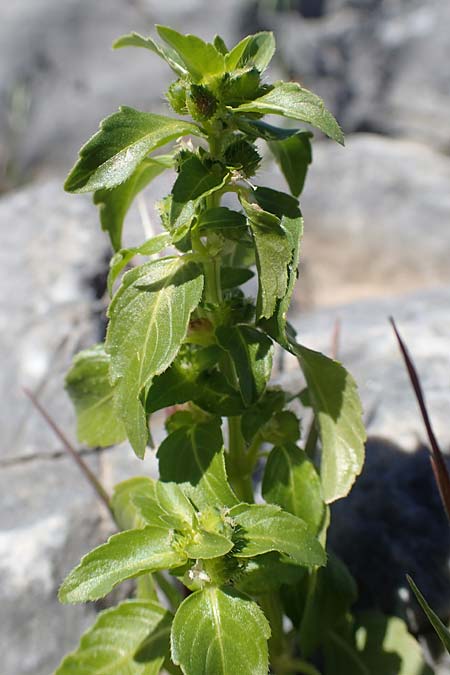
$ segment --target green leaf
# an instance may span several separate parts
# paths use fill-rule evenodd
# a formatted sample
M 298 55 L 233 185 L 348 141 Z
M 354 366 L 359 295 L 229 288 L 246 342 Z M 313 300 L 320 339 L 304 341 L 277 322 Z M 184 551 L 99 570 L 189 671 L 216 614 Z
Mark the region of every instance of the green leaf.
M 173 619 L 173 615 L 167 611 L 163 618 L 151 632 L 147 636 L 141 644 L 135 654 L 135 661 L 146 667 L 148 663 L 160 663 L 161 657 L 167 661 L 170 655 L 170 636 Z M 155 671 L 151 671 L 151 675 L 158 675 L 161 671 L 161 665 Z
M 169 628 L 166 628 L 166 641 L 168 646 L 171 618 L 169 613 L 155 602 L 128 600 L 113 608 L 100 613 L 95 623 L 82 637 L 78 648 L 64 659 L 54 675 L 152 675 L 158 673 L 163 663 L 166 651 L 161 642 L 159 649 L 154 651 L 144 664 L 135 660 L 135 652 L 146 638 L 168 624 Z
M 269 32 L 260 32 L 253 35 L 248 36 L 240 42 L 226 55 L 225 59 L 226 67 L 230 71 L 250 66 L 253 66 L 262 73 L 266 69 L 274 54 L 275 50 L 275 39 L 273 33 Z
M 237 229 L 244 229 L 246 226 L 246 220 L 243 214 L 225 207 L 214 207 L 206 210 L 201 214 L 198 223 L 198 229 L 203 230 L 222 231 L 230 228 Z
M 297 197 L 302 192 L 309 164 L 312 162 L 311 146 L 310 139 L 313 135 L 308 132 L 299 132 L 284 140 L 269 142 L 269 147 L 281 169 L 289 186 L 291 193 Z
M 262 487 L 263 498 L 268 502 L 276 504 L 294 515 L 299 517 L 309 525 L 312 532 L 318 533 L 323 522 L 325 507 L 322 497 L 320 479 L 314 466 L 308 459 L 304 451 L 299 449 L 295 444 L 291 443 L 276 447 L 271 452 L 266 463 Z
M 191 539 L 183 543 L 183 548 L 189 558 L 198 559 L 207 559 L 220 557 L 225 555 L 230 552 L 234 545 L 232 541 L 226 537 L 220 534 L 203 530 L 199 530 L 193 534 Z
M 408 582 L 427 617 L 446 650 L 450 653 L 450 632 L 435 612 L 431 608 L 411 577 L 407 575 Z
M 113 286 L 118 276 L 123 269 L 136 255 L 149 256 L 153 255 L 161 251 L 171 243 L 171 236 L 167 233 L 163 233 L 153 237 L 140 246 L 117 251 L 110 261 L 109 271 L 107 280 L 108 292 L 112 297 Z
M 282 410 L 286 402 L 286 395 L 283 390 L 274 388 L 266 390 L 265 394 L 257 403 L 247 410 L 243 412 L 241 420 L 241 426 L 242 432 L 247 443 L 251 442 L 256 434 L 272 419 L 274 415 Z
M 344 137 L 341 129 L 332 114 L 326 109 L 322 100 L 316 95 L 310 91 L 301 87 L 298 83 L 291 82 L 287 83 L 277 82 L 269 92 L 250 102 L 242 104 L 238 107 L 232 108 L 232 112 L 239 113 L 247 113 L 276 114 L 301 121 L 310 124 L 341 144 L 344 144 Z
M 270 627 L 260 608 L 255 602 L 231 589 L 210 587 L 192 594 L 182 603 L 177 612 L 172 626 L 171 643 L 172 660 L 180 666 L 186 675 L 212 674 L 217 675 L 230 675 L 234 673 L 241 675 L 268 675 L 268 654 L 267 641 L 270 636 Z
M 197 36 L 191 35 L 183 35 L 168 27 L 157 25 L 156 28 L 160 36 L 178 55 L 184 63 L 194 82 L 201 82 L 204 78 L 209 76 L 223 73 L 225 68 L 225 61 L 224 56 L 214 45 L 205 42 Z
M 256 120 L 243 117 L 239 117 L 236 121 L 238 128 L 245 133 L 256 138 L 261 138 L 267 141 L 282 141 L 298 134 L 301 130 L 293 128 L 278 127 L 271 125 L 264 121 L 256 119 Z
M 221 285 L 222 289 L 225 290 L 235 288 L 245 283 L 254 277 L 254 272 L 251 270 L 245 268 L 221 267 L 220 273 Z
M 141 111 L 124 106 L 103 121 L 98 132 L 80 149 L 80 158 L 68 175 L 64 188 L 69 192 L 87 192 L 114 188 L 128 179 L 143 160 L 145 156 L 159 147 L 178 137 L 189 134 L 203 135 L 198 126 L 192 123 Z
M 213 44 L 219 52 L 225 55 L 227 54 L 229 50 L 228 49 L 222 37 L 218 35 L 215 35 L 213 42 Z
M 288 266 L 292 256 L 292 249 L 286 232 L 278 217 L 264 210 L 257 204 L 251 204 L 241 198 L 242 204 L 247 215 L 250 228 L 252 232 L 256 249 L 256 258 L 259 281 L 257 308 L 257 317 L 271 318 L 275 310 L 277 301 L 285 296 L 288 282 Z
M 120 410 L 131 443 L 137 455 L 143 457 L 148 435 L 145 413 L 139 397 L 144 387 L 149 385 L 152 378 L 165 370 L 173 361 L 186 334 L 191 313 L 200 302 L 203 286 L 203 277 L 197 267 L 191 263 L 185 264 L 182 258 L 169 258 L 152 261 L 130 271 L 124 275 L 121 286 L 116 293 L 109 308 L 110 323 L 108 327 L 106 347 L 111 356 L 110 374 L 113 381 L 118 381 Z
M 224 175 L 222 171 L 213 171 L 204 165 L 202 161 L 195 155 L 193 155 L 182 163 L 179 174 L 172 189 L 173 199 L 177 203 L 182 204 L 198 198 L 220 186 L 223 182 Z
M 244 569 L 236 582 L 238 590 L 253 595 L 263 595 L 279 589 L 284 584 L 295 584 L 306 572 L 305 568 L 296 565 L 289 562 L 289 557 L 280 555 L 278 552 L 269 552 L 248 560 Z
M 107 446 L 121 443 L 126 437 L 124 425 L 118 416 L 115 395 L 115 388 L 110 384 L 109 375 L 110 357 L 105 351 L 103 343 L 81 352 L 74 358 L 73 364 L 66 376 L 65 387 L 75 407 L 77 415 L 77 434 L 79 442 L 92 446 Z
M 362 409 L 355 382 L 351 376 L 342 365 L 320 353 L 296 344 L 292 346 L 292 351 L 298 358 L 307 383 L 322 447 L 321 476 L 323 496 L 326 503 L 330 503 L 347 495 L 362 469 L 364 461 L 364 445 L 366 436 L 362 419 Z
M 114 251 L 118 251 L 121 246 L 123 222 L 135 196 L 145 188 L 151 181 L 173 165 L 173 158 L 169 156 L 161 156 L 153 158 L 145 158 L 136 168 L 126 181 L 112 189 L 105 189 L 94 191 L 93 202 L 100 207 L 100 219 L 103 231 L 108 231 Z
M 64 603 L 78 603 L 101 599 L 118 584 L 126 580 L 148 572 L 180 566 L 186 561 L 186 555 L 176 545 L 173 533 L 168 528 L 149 526 L 142 529 L 130 530 L 114 535 L 104 544 L 87 554 L 66 578 L 59 590 L 59 600 Z
M 194 524 L 195 515 L 195 511 L 191 503 L 184 494 L 180 487 L 174 483 L 166 483 L 156 480 L 151 480 L 150 484 L 135 490 L 131 498 L 135 508 L 146 524 L 177 529 L 184 531 L 191 531 Z
M 137 509 L 133 502 L 133 495 L 138 494 L 144 489 L 152 490 L 152 479 L 144 476 L 139 476 L 121 482 L 115 485 L 113 495 L 111 499 L 111 507 L 113 511 L 115 520 L 120 529 L 124 530 L 141 528 L 145 527 L 146 522 Z
M 119 37 L 113 44 L 113 49 L 116 49 L 131 46 L 145 48 L 155 53 L 165 60 L 175 73 L 181 77 L 186 76 L 188 72 L 184 64 L 176 52 L 172 49 L 157 43 L 150 37 L 144 37 L 135 32 Z
M 219 326 L 216 330 L 216 335 L 220 346 L 230 354 L 235 369 L 244 403 L 248 406 L 257 401 L 262 395 L 270 378 L 272 367 L 273 350 L 272 341 L 264 334 L 249 325 L 238 324 L 234 325 Z
M 325 552 L 304 521 L 288 513 L 273 505 L 248 505 L 242 504 L 230 509 L 230 516 L 239 528 L 236 555 L 243 558 L 251 557 L 272 551 L 277 551 L 290 557 L 290 561 L 302 566 L 324 565 L 326 561 Z
M 237 505 L 237 500 L 228 483 L 225 467 L 222 436 L 219 421 L 210 423 L 196 424 L 180 428 L 166 437 L 159 447 L 157 454 L 161 480 L 178 483 L 199 509 L 214 505 L 221 507 Z

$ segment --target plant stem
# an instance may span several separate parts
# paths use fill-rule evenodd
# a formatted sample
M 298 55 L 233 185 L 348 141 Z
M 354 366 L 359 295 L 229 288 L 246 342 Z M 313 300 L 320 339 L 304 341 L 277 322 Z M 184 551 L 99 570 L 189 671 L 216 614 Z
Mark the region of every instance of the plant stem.
M 283 610 L 280 598 L 278 593 L 272 592 L 264 595 L 259 598 L 259 602 L 266 617 L 269 621 L 271 629 L 271 636 L 269 639 L 269 650 L 271 662 L 277 671 L 279 670 L 278 663 L 282 659 L 286 647 L 283 629 Z
M 254 497 L 252 480 L 247 468 L 245 452 L 245 442 L 242 434 L 240 425 L 241 417 L 228 417 L 228 423 L 229 437 L 228 470 L 230 481 L 238 497 L 242 500 L 248 503 L 253 503 Z

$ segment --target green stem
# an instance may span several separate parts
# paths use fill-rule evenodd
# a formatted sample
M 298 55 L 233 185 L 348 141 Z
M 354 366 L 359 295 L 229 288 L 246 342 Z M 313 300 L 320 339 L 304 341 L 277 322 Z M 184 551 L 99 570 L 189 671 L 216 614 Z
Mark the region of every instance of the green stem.
M 259 602 L 264 613 L 270 624 L 271 630 L 271 636 L 268 644 L 271 663 L 277 672 L 280 670 L 279 666 L 279 662 L 281 663 L 286 650 L 286 642 L 283 627 L 283 610 L 280 598 L 278 593 L 272 592 L 264 595 L 259 598 Z
M 247 503 L 254 503 L 254 498 L 253 487 L 251 475 L 248 471 L 246 460 L 245 443 L 241 430 L 241 417 L 228 417 L 229 443 L 229 447 L 227 467 L 231 484 L 239 499 Z

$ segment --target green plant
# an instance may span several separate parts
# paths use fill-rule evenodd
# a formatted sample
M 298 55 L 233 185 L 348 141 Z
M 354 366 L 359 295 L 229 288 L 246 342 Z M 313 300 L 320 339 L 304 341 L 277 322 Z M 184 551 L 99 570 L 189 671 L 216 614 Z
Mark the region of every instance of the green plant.
M 112 296 L 106 342 L 78 354 L 67 377 L 67 389 L 76 407 L 80 442 L 101 447 L 128 439 L 138 457 L 143 458 L 149 439 L 148 417 L 158 409 L 182 405 L 166 419 L 167 436 L 158 449 L 160 480 L 138 477 L 117 485 L 110 506 L 121 532 L 84 557 L 62 584 L 59 595 L 62 602 L 97 601 L 126 579 L 137 578 L 136 597 L 102 613 L 75 652 L 64 659 L 56 674 L 150 675 L 164 668 L 169 672 L 252 675 L 320 672 L 312 660 L 318 658 L 324 673 L 413 674 L 412 664 L 422 663 L 416 645 L 401 621 L 371 616 L 352 617 L 349 610 L 355 598 L 355 583 L 341 562 L 325 552 L 330 503 L 346 495 L 362 468 L 365 437 L 355 382 L 339 363 L 298 343 L 286 317 L 296 280 L 303 223 L 298 201 L 311 158 L 310 131 L 272 126 L 261 119 L 268 113 L 308 123 L 340 143 L 344 140 L 339 126 L 318 97 L 294 82 L 266 84 L 261 77 L 276 49 L 271 32 L 249 36 L 229 51 L 219 36 L 212 44 L 158 25 L 162 45 L 133 33 L 117 40 L 116 47 L 139 46 L 161 55 L 178 77 L 166 94 L 172 110 L 192 121 L 123 108 L 108 118 L 84 147 L 64 186 L 71 192 L 93 191 L 103 229 L 108 231 L 114 250 L 107 282 Z M 132 200 L 153 178 L 172 166 L 178 173 L 171 192 L 158 206 L 165 232 L 132 249 L 122 248 L 122 224 Z M 307 383 L 304 391 L 291 393 L 270 385 L 274 343 L 296 356 Z M 261 159 L 256 141 L 265 141 L 284 173 L 292 195 L 251 184 Z M 303 450 L 300 443 L 299 403 L 313 411 L 314 425 Z M 125 273 L 113 294 L 118 277 L 133 256 L 147 256 L 151 260 Z M 257 270 L 257 302 L 239 289 Z M 186 135 L 199 140 L 196 148 L 190 140 L 178 140 L 171 154 L 152 155 L 161 146 Z M 256 469 L 263 469 L 262 503 L 255 503 Z M 318 439 L 322 455 L 318 469 L 312 460 Z M 157 256 L 170 245 L 173 254 Z M 377 638 L 367 641 L 369 628 Z

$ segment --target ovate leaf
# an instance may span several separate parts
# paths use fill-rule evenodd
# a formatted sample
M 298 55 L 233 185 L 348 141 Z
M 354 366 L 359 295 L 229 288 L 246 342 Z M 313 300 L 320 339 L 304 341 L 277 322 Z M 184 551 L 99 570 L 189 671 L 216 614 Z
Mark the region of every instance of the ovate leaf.
M 183 35 L 168 27 L 157 25 L 156 27 L 159 35 L 179 56 L 190 74 L 194 82 L 199 82 L 205 77 L 222 73 L 225 68 L 225 64 L 224 55 L 212 44 L 204 42 L 201 38 L 193 35 Z
M 450 632 L 435 612 L 431 608 L 418 588 L 411 577 L 407 576 L 408 582 L 427 617 L 446 650 L 450 653 Z
M 220 186 L 223 181 L 223 173 L 219 171 L 213 172 L 203 164 L 203 162 L 195 155 L 191 155 L 181 166 L 179 174 L 172 189 L 173 199 L 176 203 L 183 204 L 191 200 L 194 200 L 203 195 Z
M 267 67 L 273 57 L 275 50 L 275 39 L 273 33 L 269 32 L 261 32 L 256 34 L 248 36 L 236 45 L 226 56 L 225 60 L 227 68 L 230 71 L 250 66 L 256 67 L 259 72 L 263 72 Z
M 94 193 L 94 203 L 100 206 L 100 219 L 103 231 L 108 231 L 114 251 L 118 251 L 121 247 L 123 222 L 135 196 L 147 186 L 151 181 L 173 165 L 173 158 L 169 156 L 162 156 L 155 158 L 145 158 L 136 168 L 127 180 L 114 188 L 98 190 Z
M 214 505 L 221 507 L 237 505 L 237 500 L 228 483 L 225 468 L 223 442 L 220 426 L 218 422 L 211 423 L 200 423 L 178 429 L 165 438 L 158 450 L 159 469 L 161 480 L 166 481 L 172 481 L 182 486 L 184 492 L 189 495 L 199 509 Z
M 175 51 L 169 47 L 156 43 L 151 37 L 144 37 L 134 31 L 131 34 L 123 35 L 114 42 L 113 47 L 115 49 L 126 47 L 136 47 L 145 48 L 159 55 L 172 69 L 177 75 L 182 77 L 187 75 L 187 70 L 183 62 Z
M 142 485 L 139 490 L 135 490 L 132 496 L 132 501 L 138 513 L 148 525 L 152 525 L 190 531 L 193 526 L 195 515 L 195 511 L 191 503 L 184 494 L 180 487 L 174 483 L 164 483 L 158 480 L 150 479 L 151 483 L 147 486 Z
M 270 149 L 281 169 L 289 186 L 291 193 L 297 197 L 302 192 L 309 164 L 312 162 L 311 146 L 310 139 L 313 135 L 308 132 L 299 132 L 283 140 L 269 142 Z
M 142 529 L 125 531 L 112 536 L 107 543 L 95 549 L 82 558 L 80 563 L 67 577 L 61 586 L 59 592 L 59 600 L 64 603 L 78 603 L 101 599 L 114 588 L 117 584 L 141 574 L 162 569 L 168 569 L 182 565 L 186 560 L 186 556 L 177 546 L 173 535 L 168 528 L 149 526 Z
M 70 192 L 86 192 L 113 188 L 128 180 L 145 156 L 157 148 L 180 136 L 189 134 L 202 135 L 198 126 L 192 123 L 146 112 L 141 112 L 123 105 L 116 113 L 103 120 L 100 129 L 80 150 L 80 158 L 68 175 L 64 188 Z
M 113 608 L 100 613 L 94 625 L 82 637 L 78 649 L 64 658 L 54 675 L 153 675 L 159 672 L 165 657 L 165 649 L 160 646 L 159 653 L 155 650 L 145 664 L 135 660 L 135 653 L 145 639 L 166 624 L 166 643 L 168 649 L 171 614 L 155 602 L 128 600 Z
M 285 83 L 280 81 L 267 93 L 252 101 L 233 108 L 233 112 L 241 113 L 250 112 L 265 114 L 276 114 L 308 123 L 320 130 L 331 138 L 342 144 L 344 143 L 344 137 L 341 129 L 333 116 L 325 107 L 323 102 L 317 95 L 293 82 Z
M 266 335 L 250 326 L 238 324 L 233 326 L 232 325 L 220 326 L 216 329 L 216 335 L 220 346 L 229 353 L 234 365 L 239 384 L 239 388 L 244 402 L 248 406 L 257 401 L 263 394 L 271 374 L 273 351 L 272 342 Z
M 77 415 L 77 434 L 79 441 L 93 447 L 113 445 L 122 442 L 126 437 L 126 431 L 117 411 L 115 387 L 110 384 L 109 373 L 110 357 L 105 351 L 103 343 L 76 354 L 71 368 L 67 374 L 65 383 L 67 391 L 75 407 Z
M 302 450 L 292 443 L 276 447 L 271 451 L 266 464 L 262 486 L 262 493 L 265 500 L 280 506 L 285 510 L 301 518 L 308 524 L 313 532 L 318 533 L 323 521 L 325 506 L 322 498 L 320 478 L 314 466 Z
M 251 557 L 272 551 L 277 551 L 285 554 L 290 558 L 290 562 L 305 566 L 324 565 L 326 561 L 325 552 L 305 522 L 273 505 L 246 505 L 242 504 L 230 509 L 230 515 L 239 529 L 237 533 L 238 538 L 236 555 L 244 558 Z
M 152 490 L 152 479 L 144 476 L 139 476 L 123 481 L 115 486 L 111 502 L 111 507 L 113 511 L 115 520 L 120 528 L 124 530 L 139 528 L 143 528 L 147 524 L 145 520 L 139 512 L 133 502 L 133 496 L 145 490 Z
M 193 559 L 207 559 L 220 557 L 225 555 L 230 552 L 234 545 L 232 541 L 226 537 L 220 534 L 203 530 L 199 530 L 188 540 L 182 543 L 184 550 L 189 557 Z
M 163 233 L 153 237 L 140 246 L 117 251 L 111 259 L 110 264 L 107 282 L 109 295 L 112 296 L 113 286 L 118 276 L 123 269 L 132 259 L 135 255 L 149 256 L 153 255 L 161 251 L 171 243 L 171 236 L 167 233 Z
M 219 675 L 230 675 L 234 673 L 241 675 L 268 675 L 268 654 L 267 641 L 270 636 L 269 624 L 258 605 L 249 598 L 231 589 L 225 589 L 211 587 L 192 594 L 179 607 L 172 626 L 171 641 L 172 660 L 181 667 L 185 675 L 197 675 L 201 673 Z
M 124 275 L 121 285 L 114 297 L 109 309 L 110 323 L 108 327 L 106 346 L 111 356 L 111 376 L 114 382 L 118 380 L 120 411 L 131 443 L 138 456 L 143 456 L 147 438 L 145 413 L 139 398 L 143 388 L 150 383 L 151 379 L 165 370 L 174 359 L 186 334 L 191 312 L 199 303 L 203 287 L 203 278 L 198 267 L 192 264 L 184 264 L 180 257 L 153 261 L 131 271 Z
M 223 231 L 230 228 L 235 229 L 244 229 L 246 226 L 246 220 L 243 214 L 225 207 L 216 207 L 205 210 L 199 217 L 198 226 L 200 230 Z
M 308 386 L 309 393 L 322 446 L 321 473 L 323 496 L 326 503 L 330 503 L 348 494 L 356 478 L 361 472 L 364 461 L 364 445 L 366 436 L 362 419 L 362 409 L 355 382 L 343 366 L 322 354 L 298 345 L 293 345 L 292 350 L 297 356 Z

